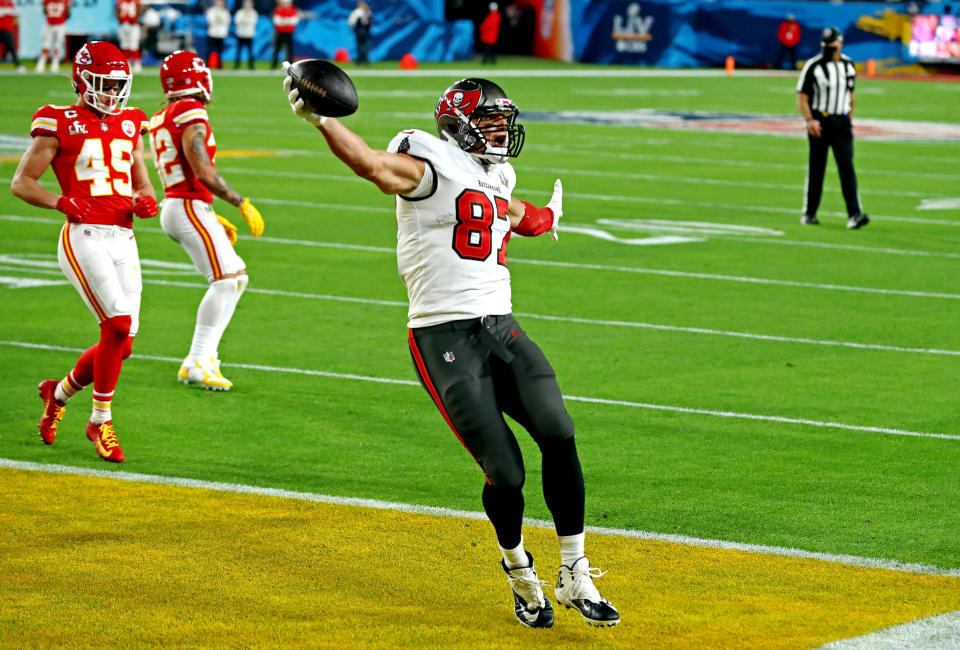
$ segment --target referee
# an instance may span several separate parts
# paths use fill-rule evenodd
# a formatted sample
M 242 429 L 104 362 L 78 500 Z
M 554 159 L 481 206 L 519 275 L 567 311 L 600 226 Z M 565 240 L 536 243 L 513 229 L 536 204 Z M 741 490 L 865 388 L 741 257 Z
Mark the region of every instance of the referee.
M 855 68 L 851 59 L 841 53 L 844 38 L 838 28 L 832 27 L 823 30 L 821 41 L 822 53 L 808 60 L 802 69 L 797 86 L 798 106 L 806 124 L 809 144 L 809 158 L 805 188 L 802 224 L 819 225 L 816 215 L 821 197 L 828 150 L 832 147 L 839 174 L 848 216 L 847 229 L 857 229 L 869 223 L 869 217 L 862 212 L 853 162 L 853 139 L 851 118 L 854 105 Z

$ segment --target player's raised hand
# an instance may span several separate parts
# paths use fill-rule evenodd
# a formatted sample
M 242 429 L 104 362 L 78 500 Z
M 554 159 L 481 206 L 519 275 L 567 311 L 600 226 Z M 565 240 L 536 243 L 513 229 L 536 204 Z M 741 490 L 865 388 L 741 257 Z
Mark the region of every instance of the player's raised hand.
M 563 213 L 562 208 L 562 195 L 563 191 L 560 179 L 555 180 L 554 190 L 552 196 L 546 207 L 551 209 L 553 213 L 553 223 L 549 233 L 555 242 L 558 241 L 558 222 Z
M 263 218 L 257 208 L 250 202 L 249 198 L 244 198 L 242 203 L 238 207 L 241 215 L 248 225 L 252 236 L 256 238 L 262 235 L 265 226 Z
M 142 219 L 154 217 L 159 213 L 159 207 L 155 198 L 148 196 L 139 196 L 135 199 L 132 211 L 135 215 Z
M 284 73 L 284 78 L 282 84 L 293 112 L 297 116 L 311 124 L 318 127 L 325 123 L 328 118 L 314 113 L 305 107 L 304 101 L 299 96 L 299 92 L 296 88 L 292 87 L 292 80 L 290 76 L 286 74 L 286 70 L 290 67 L 290 62 L 284 61 L 282 65 Z
M 237 227 L 224 217 L 218 214 L 215 214 L 216 219 L 223 227 L 226 235 L 232 246 L 237 242 Z
M 90 214 L 93 208 L 93 204 L 91 199 L 61 196 L 56 203 L 56 209 L 64 213 L 68 222 L 78 224 L 83 222 L 86 217 Z

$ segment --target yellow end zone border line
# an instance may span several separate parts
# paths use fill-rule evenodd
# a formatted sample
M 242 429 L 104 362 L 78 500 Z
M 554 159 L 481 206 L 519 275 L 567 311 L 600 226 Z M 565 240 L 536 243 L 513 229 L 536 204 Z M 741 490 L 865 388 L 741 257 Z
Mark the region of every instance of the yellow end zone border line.
M 91 588 L 121 628 L 135 624 L 130 642 L 205 645 L 228 631 L 234 640 L 300 645 L 319 638 L 348 647 L 395 645 L 410 647 L 524 647 L 532 634 L 512 620 L 502 574 L 494 569 L 496 551 L 483 513 L 194 479 L 0 459 L 13 498 L 4 512 L 14 525 L 0 536 L 0 548 L 20 549 L 0 562 L 0 575 L 10 588 L 7 612 L 0 606 L 0 645 L 70 639 L 80 647 L 101 642 L 102 628 L 84 622 L 96 613 L 84 593 Z M 619 628 L 598 633 L 558 607 L 558 624 L 549 637 L 555 647 L 716 647 L 811 648 L 826 643 L 829 650 L 864 650 L 868 648 L 950 647 L 960 639 L 960 569 L 612 528 L 590 527 L 594 556 L 613 570 L 603 585 L 625 616 Z M 526 536 L 547 579 L 556 560 L 542 552 L 556 543 L 550 522 L 528 518 Z M 128 557 L 105 576 L 97 557 Z M 330 595 L 349 605 L 340 616 L 328 617 Z M 189 610 L 192 624 L 168 627 L 167 616 L 181 616 Z M 463 593 L 471 593 L 470 617 L 463 618 Z M 369 627 L 369 608 L 379 611 L 380 627 Z M 421 618 L 425 610 L 441 614 L 439 620 Z M 92 482 L 122 481 L 112 488 Z M 49 478 L 25 478 L 31 471 Z
M 371 499 L 344 497 L 248 485 L 120 471 L 110 471 L 55 464 L 38 463 L 0 458 L 0 468 L 114 479 L 132 482 L 203 489 L 242 494 L 251 494 L 323 503 L 429 515 L 448 518 L 462 518 L 486 521 L 486 513 Z M 920 563 L 908 563 L 887 559 L 808 551 L 794 548 L 762 545 L 626 529 L 586 526 L 586 531 L 597 534 L 671 543 L 680 545 L 832 562 L 854 567 L 890 570 L 910 574 L 953 577 L 960 577 L 960 568 L 946 568 Z M 553 522 L 525 517 L 524 525 L 553 531 Z

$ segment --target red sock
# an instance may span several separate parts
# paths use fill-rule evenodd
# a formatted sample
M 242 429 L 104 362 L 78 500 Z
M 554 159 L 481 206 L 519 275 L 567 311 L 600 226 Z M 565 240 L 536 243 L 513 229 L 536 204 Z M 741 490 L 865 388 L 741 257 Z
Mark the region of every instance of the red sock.
M 94 394 L 93 392 L 94 414 L 105 417 L 104 422 L 110 419 L 111 404 L 113 395 L 119 376 L 122 364 L 125 345 L 128 338 L 132 321 L 130 316 L 117 316 L 105 320 L 100 324 L 101 330 L 101 338 L 99 343 L 96 347 L 93 372 Z
M 94 368 L 94 360 L 98 345 L 93 345 L 81 354 L 72 372 L 72 379 L 76 389 L 78 390 L 94 382 L 93 370 Z

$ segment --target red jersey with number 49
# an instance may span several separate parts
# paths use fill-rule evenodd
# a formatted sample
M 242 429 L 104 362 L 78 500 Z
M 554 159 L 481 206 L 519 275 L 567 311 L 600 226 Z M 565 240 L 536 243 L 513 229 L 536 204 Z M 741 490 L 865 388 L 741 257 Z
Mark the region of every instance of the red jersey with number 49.
M 117 0 L 117 17 L 119 22 L 124 23 L 139 23 L 140 0 Z
M 212 129 L 209 124 L 208 115 L 202 102 L 190 97 L 181 99 L 170 104 L 151 118 L 149 126 L 155 166 L 163 184 L 166 198 L 198 199 L 211 204 L 214 196 L 197 178 L 183 152 L 182 135 L 185 129 L 192 124 L 203 123 L 207 128 L 206 149 L 212 165 L 215 159 L 216 145 Z
M 510 163 L 484 165 L 457 147 L 431 134 L 418 130 L 401 131 L 386 148 L 388 152 L 408 154 L 426 161 L 428 168 L 421 185 L 408 195 L 397 197 L 398 240 L 397 247 L 398 270 L 407 288 L 409 298 L 408 325 L 413 328 L 488 315 L 503 315 L 511 312 L 511 289 L 506 257 L 506 245 L 510 236 L 509 203 L 517 179 Z
M 59 25 L 65 23 L 68 18 L 69 8 L 69 0 L 43 0 L 44 10 L 47 23 L 51 25 Z
M 120 113 L 102 119 L 99 113 L 81 105 L 65 106 L 46 105 L 35 111 L 30 133 L 33 137 L 44 136 L 55 137 L 59 144 L 59 149 L 51 164 L 64 196 L 95 199 L 96 207 L 92 215 L 85 218 L 85 223 L 132 226 L 132 174 L 133 154 L 147 125 L 145 113 L 138 108 L 126 108 Z

